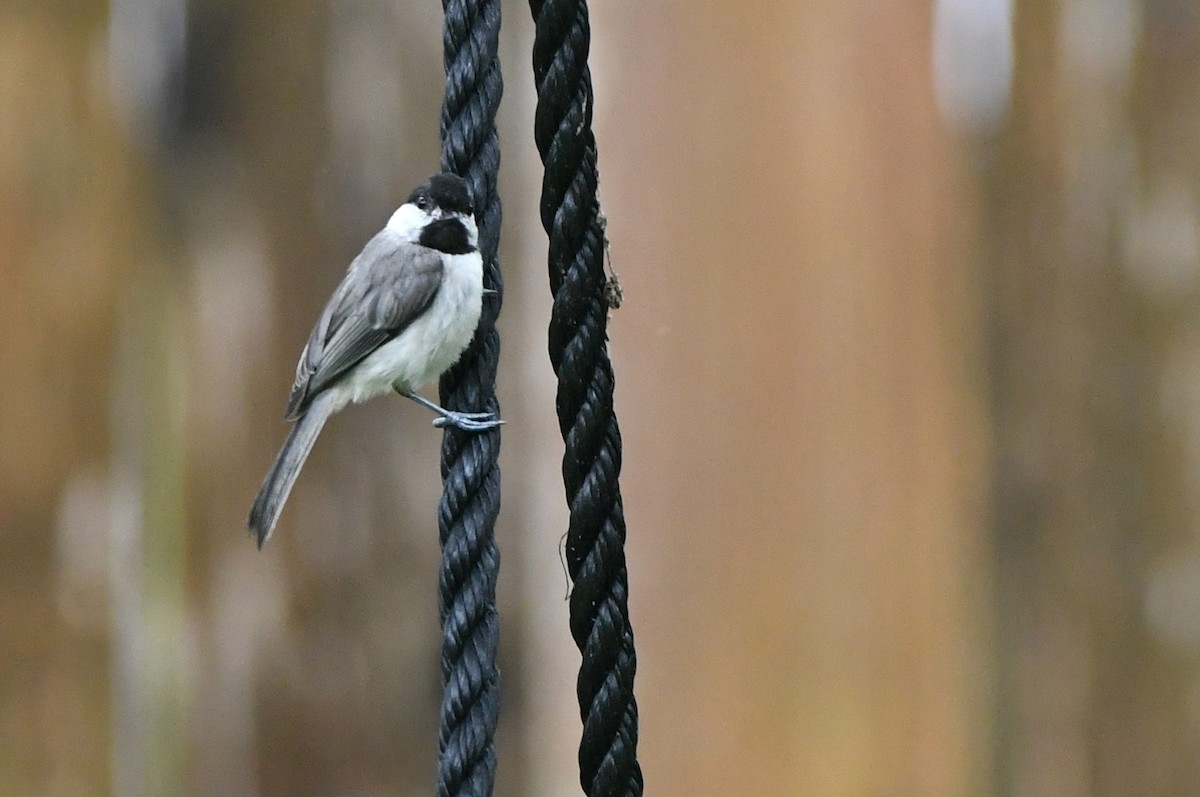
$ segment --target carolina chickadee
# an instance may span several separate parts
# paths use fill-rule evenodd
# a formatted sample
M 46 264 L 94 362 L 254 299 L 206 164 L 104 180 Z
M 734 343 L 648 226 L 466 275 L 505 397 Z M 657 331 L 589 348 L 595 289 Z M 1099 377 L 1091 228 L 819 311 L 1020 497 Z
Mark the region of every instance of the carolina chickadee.
M 491 429 L 503 423 L 488 413 L 451 412 L 416 394 L 413 390 L 439 376 L 456 362 L 472 338 L 480 317 L 483 291 L 482 262 L 470 188 L 460 177 L 441 173 L 415 189 L 359 254 L 324 309 L 300 357 L 284 418 L 296 421 L 256 497 L 248 522 L 260 549 L 272 533 L 290 491 L 326 420 L 350 402 L 358 403 L 394 390 L 439 414 L 433 426 L 452 425 L 470 432 Z

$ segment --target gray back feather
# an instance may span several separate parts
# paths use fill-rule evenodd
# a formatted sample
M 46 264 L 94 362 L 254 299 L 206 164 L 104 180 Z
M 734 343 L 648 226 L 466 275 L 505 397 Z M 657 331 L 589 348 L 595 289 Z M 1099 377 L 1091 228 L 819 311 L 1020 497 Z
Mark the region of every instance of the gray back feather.
M 300 416 L 316 394 L 333 383 L 364 358 L 400 333 L 429 306 L 442 282 L 443 265 L 440 253 L 418 244 L 400 241 L 393 233 L 385 230 L 376 235 L 353 262 L 322 313 L 301 355 L 286 410 L 286 418 L 290 420 Z

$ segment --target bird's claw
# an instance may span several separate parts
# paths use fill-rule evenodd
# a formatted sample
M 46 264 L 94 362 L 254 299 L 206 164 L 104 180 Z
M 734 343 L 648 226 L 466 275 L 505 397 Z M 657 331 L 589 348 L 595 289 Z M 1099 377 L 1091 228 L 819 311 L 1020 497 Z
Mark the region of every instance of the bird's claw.
M 503 424 L 502 420 L 496 419 L 493 413 L 487 412 L 476 412 L 454 411 L 446 409 L 412 391 L 398 387 L 395 389 L 403 395 L 439 415 L 433 422 L 433 427 L 442 428 L 452 426 L 468 432 L 480 432 L 495 428 Z
M 504 424 L 504 420 L 496 419 L 492 413 L 486 412 L 466 412 L 446 411 L 445 415 L 440 416 L 433 421 L 433 426 L 437 428 L 455 427 L 464 431 L 477 432 L 490 430 Z
M 446 411 L 450 414 L 459 418 L 473 420 L 486 420 L 494 418 L 494 414 L 490 412 L 476 412 L 454 411 Z

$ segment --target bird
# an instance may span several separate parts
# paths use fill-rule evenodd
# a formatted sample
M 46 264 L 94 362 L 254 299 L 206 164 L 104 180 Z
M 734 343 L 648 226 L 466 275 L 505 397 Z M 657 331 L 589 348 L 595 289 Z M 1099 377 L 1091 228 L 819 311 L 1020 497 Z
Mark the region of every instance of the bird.
M 478 325 L 485 291 L 472 192 L 462 177 L 442 172 L 417 187 L 353 261 L 319 317 L 300 356 L 284 416 L 294 424 L 256 496 L 247 522 L 260 550 L 271 535 L 301 469 L 327 419 L 350 403 L 359 403 L 394 391 L 437 413 L 434 427 L 452 426 L 470 432 L 488 431 L 504 423 L 491 413 L 450 411 L 416 393 L 417 389 L 440 376 L 458 360 L 471 341 Z

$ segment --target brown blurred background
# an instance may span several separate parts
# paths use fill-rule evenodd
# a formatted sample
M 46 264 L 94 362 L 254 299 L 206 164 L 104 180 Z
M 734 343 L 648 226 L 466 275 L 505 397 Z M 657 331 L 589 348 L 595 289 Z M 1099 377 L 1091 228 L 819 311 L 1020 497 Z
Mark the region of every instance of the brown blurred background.
M 611 320 L 620 418 L 647 795 L 1050 796 L 1200 795 L 1200 7 L 1191 0 L 692 0 L 592 4 L 603 201 L 626 302 Z M 259 554 L 243 530 L 250 501 L 287 428 L 280 418 L 299 346 L 346 265 L 409 189 L 436 167 L 441 74 L 440 7 L 394 0 L 116 0 L 68 4 L 10 0 L 0 7 L 0 630 L 0 795 L 417 795 L 432 789 L 439 687 L 436 606 L 438 435 L 418 408 L 385 399 L 344 413 L 328 426 L 269 547 Z M 507 276 L 500 389 L 505 418 L 499 795 L 579 794 L 574 766 L 579 724 L 559 544 L 566 522 L 545 330 L 550 309 L 537 201 L 528 7 L 506 3 L 502 262 Z

